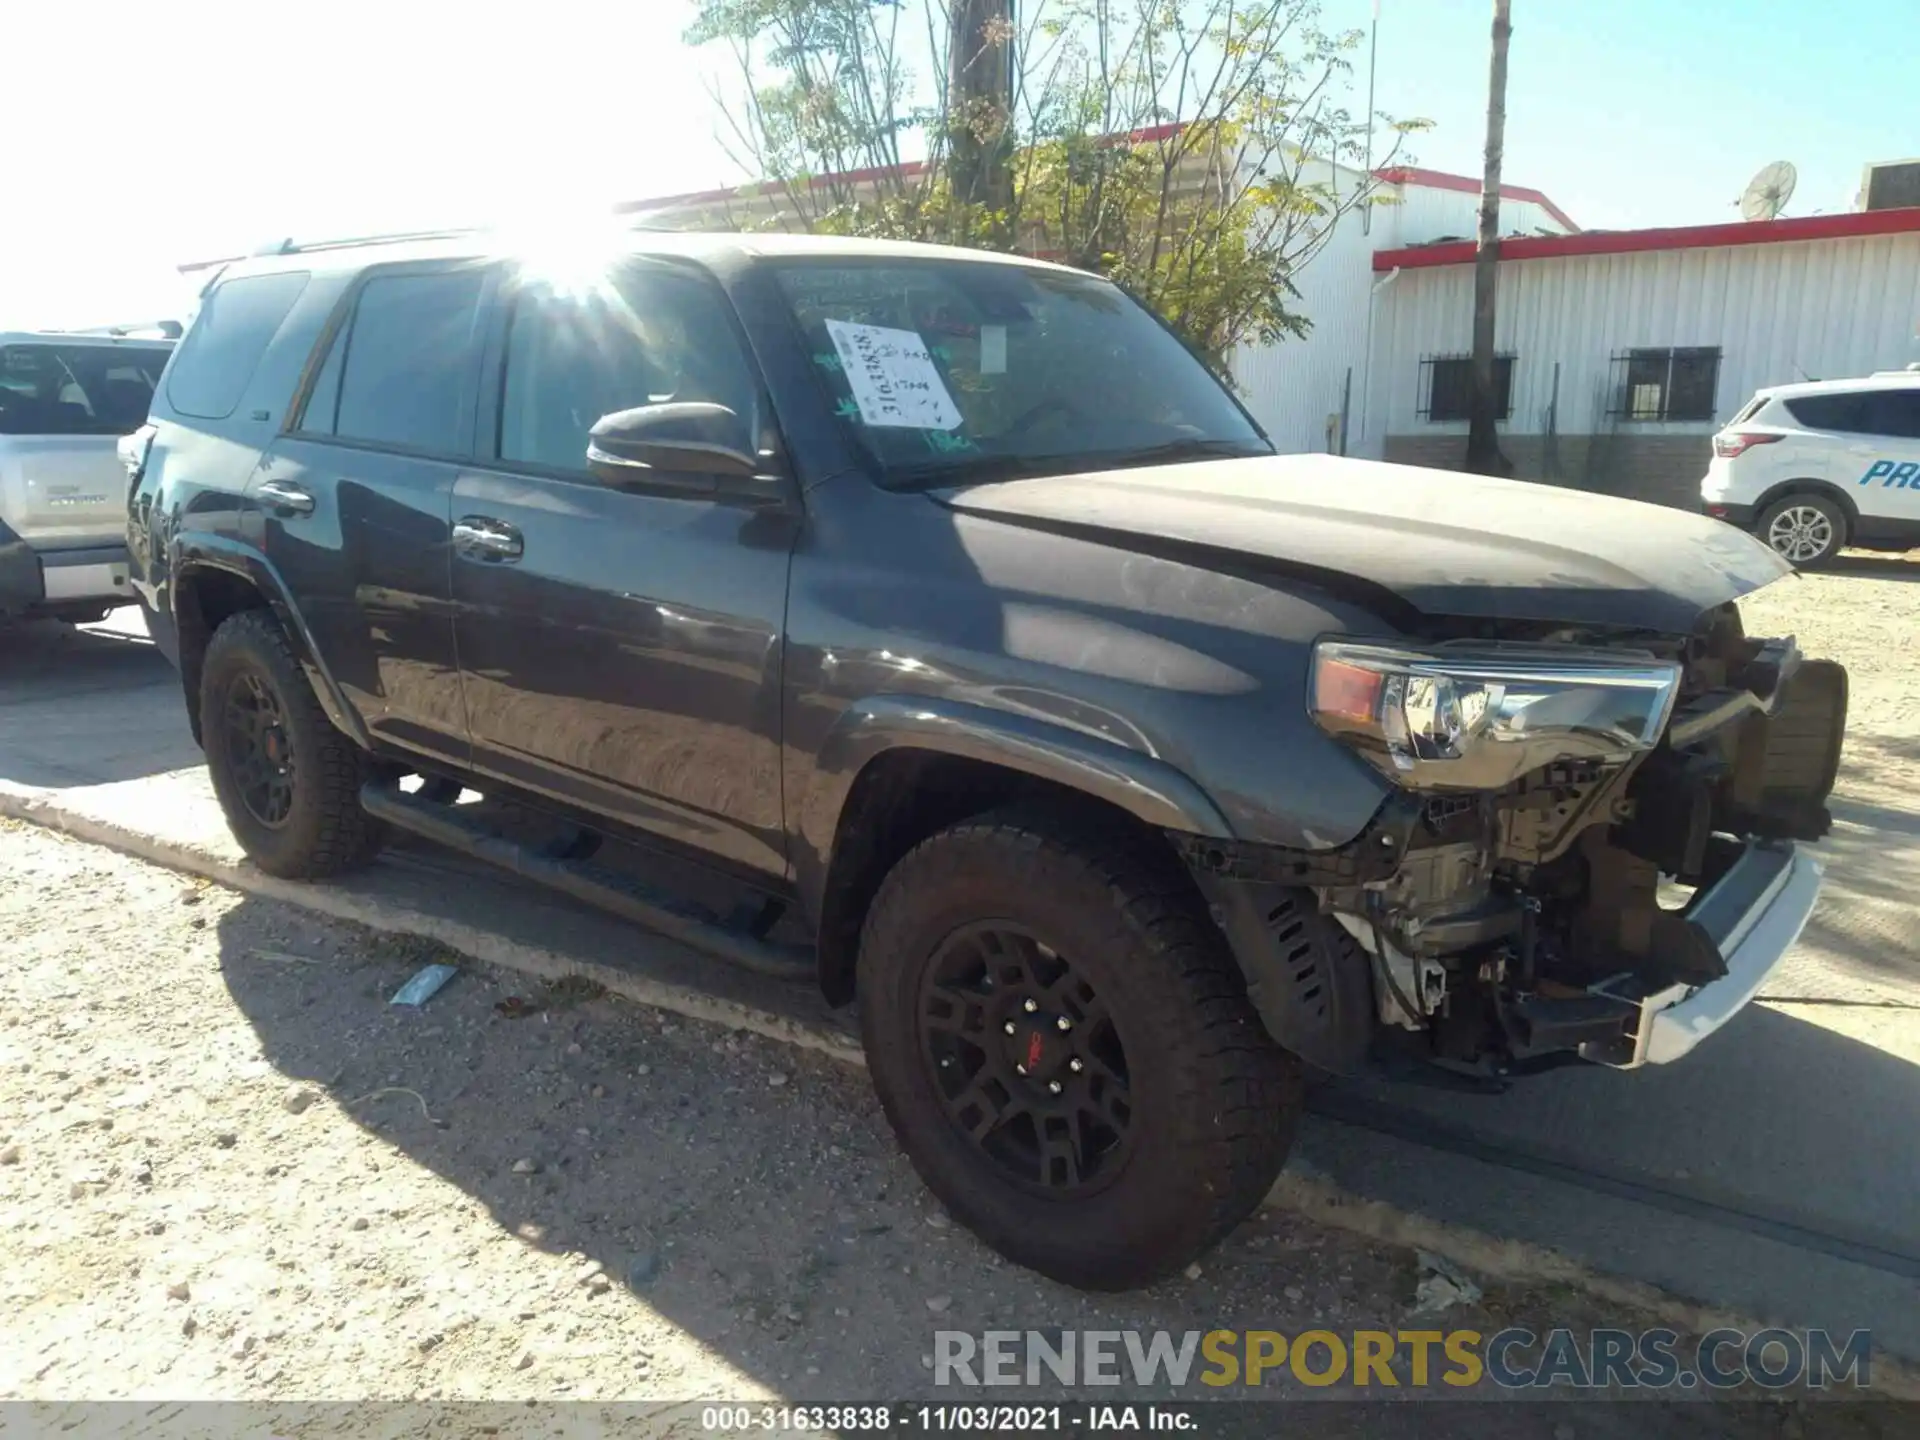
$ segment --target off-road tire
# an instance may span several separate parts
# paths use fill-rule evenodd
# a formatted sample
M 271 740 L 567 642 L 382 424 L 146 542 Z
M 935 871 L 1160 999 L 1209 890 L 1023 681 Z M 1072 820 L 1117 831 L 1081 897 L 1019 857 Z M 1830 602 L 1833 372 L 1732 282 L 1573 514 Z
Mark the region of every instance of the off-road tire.
M 1757 522 L 1754 532 L 1759 539 L 1801 570 L 1817 570 L 1830 565 L 1848 542 L 1850 525 L 1843 506 L 1825 495 L 1800 490 L 1784 496 L 1767 507 Z M 1781 549 L 1773 539 L 1774 526 L 1784 516 L 1800 510 L 1815 511 L 1825 519 L 1829 540 L 1825 548 L 1817 553 L 1798 558 Z
M 350 871 L 371 861 L 384 840 L 384 828 L 361 808 L 358 795 L 369 763 L 363 752 L 329 722 L 283 631 L 266 610 L 245 610 L 226 619 L 210 638 L 203 661 L 199 699 L 202 739 L 214 788 L 233 834 L 249 858 L 264 872 L 285 878 L 318 879 Z M 293 770 L 292 801 L 285 821 L 277 827 L 266 825 L 247 808 L 236 780 L 223 713 L 228 690 L 247 674 L 259 679 L 280 703 Z
M 1243 978 L 1177 862 L 1141 840 L 1050 807 L 1021 806 L 970 819 L 927 839 L 899 861 L 883 883 L 865 921 L 858 963 L 860 1019 L 868 1066 L 891 1126 L 923 1180 L 955 1217 L 1000 1253 L 1055 1280 L 1086 1289 L 1117 1290 L 1143 1285 L 1181 1269 L 1250 1214 L 1274 1182 L 1292 1142 L 1304 1100 L 1300 1062 L 1269 1039 L 1247 997 Z M 962 1130 L 943 1105 L 919 1031 L 920 982 L 944 941 L 961 928 L 991 918 L 1026 927 L 1084 972 L 1106 1002 L 1132 1074 L 1133 1146 L 1106 1188 L 1087 1196 L 1054 1198 L 1015 1184 Z

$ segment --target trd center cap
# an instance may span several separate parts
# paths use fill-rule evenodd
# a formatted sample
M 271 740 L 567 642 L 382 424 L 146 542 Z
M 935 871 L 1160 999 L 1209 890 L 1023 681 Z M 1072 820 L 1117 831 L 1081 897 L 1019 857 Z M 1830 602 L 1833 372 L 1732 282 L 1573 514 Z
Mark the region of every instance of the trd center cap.
M 1043 1081 L 1050 1079 L 1066 1063 L 1070 1048 L 1066 1036 L 1060 1033 L 1052 1016 L 1034 1015 L 1026 1018 L 1006 1040 L 1009 1063 L 1029 1079 Z

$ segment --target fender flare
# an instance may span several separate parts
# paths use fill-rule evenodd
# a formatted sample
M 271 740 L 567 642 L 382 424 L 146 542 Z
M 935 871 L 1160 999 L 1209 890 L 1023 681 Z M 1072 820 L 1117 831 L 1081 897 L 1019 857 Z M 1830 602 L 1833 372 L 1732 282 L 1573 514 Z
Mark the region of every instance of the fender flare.
M 1113 804 L 1151 826 L 1231 839 L 1233 830 L 1211 798 L 1185 773 L 1151 755 L 1038 718 L 945 698 L 882 694 L 855 701 L 837 719 L 818 751 L 815 775 L 800 826 L 809 848 L 822 857 L 830 855 L 844 806 L 860 771 L 883 753 L 904 749 L 928 751 L 997 765 L 1064 786 Z
M 327 718 L 362 749 L 371 749 L 370 737 L 325 664 L 284 579 L 274 564 L 257 550 L 231 537 L 200 532 L 179 540 L 170 565 L 171 609 L 177 631 L 180 591 L 191 584 L 196 571 L 220 571 L 237 576 L 260 594 L 289 640 Z M 183 653 L 181 673 L 186 674 Z M 195 698 L 188 696 L 190 709 Z

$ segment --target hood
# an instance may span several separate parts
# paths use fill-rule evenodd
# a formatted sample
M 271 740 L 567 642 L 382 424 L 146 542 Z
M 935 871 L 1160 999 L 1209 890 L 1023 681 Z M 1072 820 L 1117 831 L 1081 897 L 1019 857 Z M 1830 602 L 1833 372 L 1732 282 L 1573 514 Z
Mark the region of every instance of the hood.
M 1791 573 L 1791 567 L 1759 541 L 1718 520 L 1662 506 L 1531 483 L 1318 454 L 1228 460 L 1022 480 L 952 489 L 937 498 L 961 512 L 1068 533 L 1126 549 L 1192 551 L 1198 564 L 1237 562 L 1385 594 L 1422 615 L 1586 624 L 1684 634 L 1704 611 Z

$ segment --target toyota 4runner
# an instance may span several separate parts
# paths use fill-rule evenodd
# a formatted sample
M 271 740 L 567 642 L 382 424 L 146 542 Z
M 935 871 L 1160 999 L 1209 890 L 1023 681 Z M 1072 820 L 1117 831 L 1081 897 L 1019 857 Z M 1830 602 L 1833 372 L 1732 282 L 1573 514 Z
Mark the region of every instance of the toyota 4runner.
M 1320 456 L 1279 456 L 1226 389 L 1149 313 L 1098 277 L 1015 257 L 818 237 L 626 235 L 611 252 L 499 253 L 478 236 L 291 249 L 233 264 L 211 286 L 128 457 L 132 564 L 235 835 L 266 872 L 320 878 L 367 862 L 393 826 L 502 862 L 726 959 L 815 980 L 833 1002 L 856 1002 L 872 1079 L 901 1144 L 951 1213 L 1010 1257 L 1074 1285 L 1128 1287 L 1181 1267 L 1249 1212 L 1276 1176 L 1302 1109 L 1303 1068 L 1348 1073 L 1376 1061 L 1485 1084 L 1564 1062 L 1631 1068 L 1676 1061 L 1740 1010 L 1800 933 L 1820 883 L 1803 843 L 1824 833 L 1845 718 L 1845 671 L 1743 630 L 1736 599 L 1789 573 L 1765 544 L 1709 518 L 1585 493 Z M 640 888 L 606 854 L 638 842 L 700 857 L 764 897 L 725 914 Z M 551 822 L 546 834 L 493 824 L 465 789 Z

